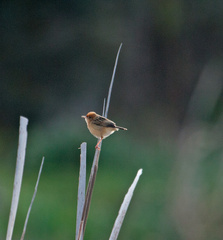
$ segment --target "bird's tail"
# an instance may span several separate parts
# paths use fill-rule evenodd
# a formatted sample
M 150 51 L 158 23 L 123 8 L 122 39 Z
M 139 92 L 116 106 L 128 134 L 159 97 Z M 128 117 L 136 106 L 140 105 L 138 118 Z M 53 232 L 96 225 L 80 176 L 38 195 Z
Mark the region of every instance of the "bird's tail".
M 123 127 L 117 126 L 115 127 L 121 130 L 126 130 L 128 129 Z

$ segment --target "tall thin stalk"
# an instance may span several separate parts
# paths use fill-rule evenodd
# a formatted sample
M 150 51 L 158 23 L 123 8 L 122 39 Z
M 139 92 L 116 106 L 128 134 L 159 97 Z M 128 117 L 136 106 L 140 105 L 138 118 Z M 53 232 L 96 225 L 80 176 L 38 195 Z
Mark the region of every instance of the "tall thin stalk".
M 8 226 L 6 238 L 6 240 L 11 240 L 12 238 L 15 221 L 18 206 L 22 181 L 25 161 L 25 157 L 27 140 L 28 133 L 27 132 L 28 119 L 24 117 L 20 116 L 19 138 L 18 146 L 17 157 L 16 165 L 14 182 L 13 193 L 12 199 L 10 212 Z
M 99 158 L 100 154 L 100 150 L 98 149 L 96 149 L 90 175 L 88 184 L 86 196 L 84 206 L 83 212 L 79 229 L 77 240 L 81 240 L 84 236 L 87 220 L 90 206 L 93 190 L 97 174 L 98 168 Z M 114 81 L 115 74 L 117 66 L 119 55 L 122 45 L 121 43 L 117 54 L 112 76 L 108 94 L 106 107 L 107 108 L 103 109 L 104 116 L 107 117 L 109 108 L 112 90 L 113 85 Z M 102 141 L 99 146 L 99 147 L 101 150 Z M 104 107 L 105 105 L 105 99 L 104 101 Z
M 22 235 L 20 240 L 24 240 L 24 237 L 25 235 L 28 222 L 30 213 L 32 208 L 33 203 L 35 199 L 37 191 L 40 178 L 41 175 L 44 162 L 44 158 L 45 159 L 43 156 L 41 164 L 39 171 L 37 180 L 36 185 L 35 187 L 33 196 L 28 210 L 25 222 Z
M 112 230 L 109 240 L 116 240 L 119 234 L 125 216 L 131 200 L 136 186 L 140 177 L 142 173 L 142 169 L 139 169 L 135 178 L 127 193 L 124 198 L 123 202 L 121 206 L 117 217 Z
M 84 205 L 85 199 L 86 178 L 86 163 L 87 147 L 87 143 L 85 142 L 84 141 L 81 145 L 80 150 L 81 148 L 80 161 L 80 167 L 79 178 L 78 193 L 77 208 L 76 227 L 76 238 L 74 239 L 78 239 L 79 228 L 84 224 L 81 222 Z M 79 239 L 83 240 L 83 237 L 79 238 Z

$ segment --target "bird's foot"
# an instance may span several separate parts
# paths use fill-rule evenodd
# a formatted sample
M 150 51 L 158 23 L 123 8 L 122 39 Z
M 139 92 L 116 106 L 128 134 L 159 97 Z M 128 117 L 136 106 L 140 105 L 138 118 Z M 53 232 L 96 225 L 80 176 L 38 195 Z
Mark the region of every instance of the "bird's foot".
M 100 150 L 101 148 L 97 145 L 96 144 L 95 149 L 96 149 Z

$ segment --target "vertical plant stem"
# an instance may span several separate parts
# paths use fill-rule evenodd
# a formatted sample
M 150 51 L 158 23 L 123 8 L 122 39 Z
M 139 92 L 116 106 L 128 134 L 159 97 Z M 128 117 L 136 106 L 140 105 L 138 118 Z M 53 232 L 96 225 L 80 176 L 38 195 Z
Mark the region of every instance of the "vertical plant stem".
M 83 232 L 85 232 L 86 224 L 88 216 L 90 206 L 93 190 L 93 189 L 95 182 L 97 174 L 98 168 L 98 164 L 100 153 L 99 149 L 97 152 L 98 152 L 96 163 L 94 166 L 94 172 L 92 177 L 89 182 L 89 186 L 87 190 L 87 201 L 88 199 L 86 206 L 85 212 L 85 216 L 83 228 Z
M 22 235 L 20 240 L 23 240 L 26 232 L 26 229 L 29 217 L 33 203 L 36 196 L 37 191 L 40 178 L 42 170 L 43 165 L 44 163 L 44 159 L 45 159 L 43 156 L 42 160 L 41 165 L 40 167 L 38 176 L 34 192 L 29 208 L 27 214 L 24 226 Z
M 26 148 L 27 140 L 27 135 L 28 137 L 27 131 L 28 119 L 24 117 L 20 116 L 20 117 L 19 138 L 17 156 L 17 160 L 16 165 L 14 182 L 13 193 L 12 199 L 10 212 L 8 226 L 6 238 L 6 240 L 11 240 L 13 232 L 15 221 L 18 206 L 20 193 L 22 181 L 24 167 L 25 159 Z
M 105 112 L 105 116 L 107 119 L 109 107 L 110 106 L 110 102 L 112 90 L 113 85 L 116 71 L 118 61 L 121 48 L 122 48 L 122 42 L 119 47 L 115 62 L 115 63 L 112 76 L 110 85 L 108 95 L 106 108 Z
M 74 239 L 78 239 L 78 232 L 79 232 L 81 221 L 84 206 L 85 198 L 86 179 L 86 161 L 87 143 L 85 142 L 84 141 L 81 145 L 80 164 L 79 181 L 78 192 L 77 209 L 76 228 L 76 238 Z M 80 239 L 82 240 L 84 238 L 79 238 Z
M 88 184 L 86 196 L 83 210 L 80 227 L 79 228 L 78 238 L 76 239 L 80 240 L 83 238 L 86 226 L 87 219 L 89 211 L 92 195 L 94 185 L 96 178 L 98 167 L 98 162 L 100 154 L 100 152 L 97 148 L 96 153 L 96 159 L 97 157 L 94 167 L 93 172 L 90 176 Z
M 88 184 L 86 196 L 84 206 L 83 212 L 79 229 L 78 234 L 78 240 L 81 240 L 82 237 L 84 237 L 85 228 L 86 228 L 87 219 L 90 207 L 91 200 L 94 186 L 97 174 L 98 169 L 98 165 L 99 161 L 100 151 L 99 149 L 96 149 L 90 175 Z M 103 114 L 106 118 L 107 117 L 109 108 L 112 90 L 113 85 L 114 81 L 115 74 L 117 66 L 119 55 L 122 45 L 122 43 L 121 43 L 117 54 L 115 63 L 113 73 L 110 84 L 107 100 L 106 109 L 105 107 L 105 103 L 106 101 L 104 99 L 103 110 Z M 101 149 L 102 144 L 102 140 L 100 144 L 99 143 L 99 148 Z
M 106 98 L 104 98 L 103 105 L 102 117 L 103 116 L 105 116 L 105 108 L 106 102 Z

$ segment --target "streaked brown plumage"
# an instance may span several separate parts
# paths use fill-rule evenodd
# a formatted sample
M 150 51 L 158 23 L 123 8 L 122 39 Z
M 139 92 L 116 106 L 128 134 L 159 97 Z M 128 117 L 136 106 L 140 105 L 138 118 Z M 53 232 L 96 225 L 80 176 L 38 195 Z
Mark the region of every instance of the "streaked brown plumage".
M 100 140 L 96 146 L 96 148 L 100 148 L 98 146 L 101 141 L 116 131 L 121 130 L 126 130 L 128 129 L 118 126 L 116 126 L 115 122 L 112 121 L 104 117 L 99 115 L 94 112 L 89 112 L 86 116 L 82 116 L 82 118 L 84 118 L 87 124 L 87 126 L 92 135 L 99 139 L 101 139 Z

